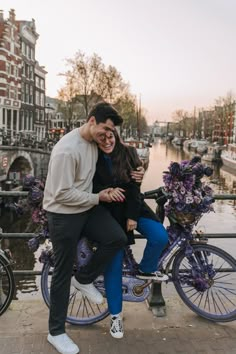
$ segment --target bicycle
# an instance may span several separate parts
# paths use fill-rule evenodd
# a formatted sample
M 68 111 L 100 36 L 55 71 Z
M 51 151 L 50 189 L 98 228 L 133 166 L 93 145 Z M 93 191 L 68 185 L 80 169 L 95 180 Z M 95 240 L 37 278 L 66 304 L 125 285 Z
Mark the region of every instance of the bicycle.
M 236 302 L 235 298 L 236 292 L 236 260 L 230 255 L 220 248 L 207 244 L 208 240 L 204 236 L 204 234 L 192 233 L 187 226 L 182 226 L 172 220 L 171 223 L 179 228 L 179 234 L 173 242 L 170 242 L 167 248 L 163 252 L 159 262 L 158 268 L 161 268 L 164 273 L 169 274 L 169 281 L 173 281 L 176 291 L 186 305 L 193 311 L 199 315 L 209 320 L 217 322 L 226 322 L 236 320 Z M 71 286 L 70 298 L 67 318 L 67 322 L 76 325 L 88 325 L 102 320 L 107 317 L 109 313 L 106 301 L 101 305 L 96 305 L 92 303 L 77 290 Z M 132 249 L 128 246 L 125 250 L 123 270 L 123 301 L 139 302 L 144 301 L 149 295 L 152 281 L 147 281 L 136 278 L 137 268 L 137 263 L 132 252 Z M 43 264 L 41 279 L 41 289 L 44 300 L 48 307 L 50 306 L 50 288 L 51 276 L 53 272 L 53 251 L 49 241 L 47 240 L 46 248 L 42 250 L 40 260 Z M 77 268 L 86 264 L 94 251 L 94 245 L 89 244 L 86 239 L 82 239 L 78 245 L 77 260 L 72 277 Z M 144 193 L 144 198 L 153 199 L 158 203 L 159 213 L 163 215 L 163 201 L 167 198 L 162 188 Z M 106 297 L 103 279 L 102 275 L 95 280 L 94 284 L 102 294 Z M 36 236 L 37 245 L 41 237 L 48 237 L 47 231 Z
M 1 247 L 1 239 L 0 242 L 0 316 L 6 311 L 10 304 L 13 298 L 16 289 L 14 277 L 12 268 L 12 264 L 14 263 L 10 250 L 8 249 L 3 250 Z M 2 233 L 2 229 L 0 229 L 0 234 Z
M 169 236 L 169 243 L 162 253 L 157 267 L 170 277 L 168 281 L 172 281 L 178 294 L 184 303 L 193 311 L 202 317 L 215 322 L 228 322 L 236 319 L 236 260 L 224 250 L 209 244 L 207 239 L 203 234 L 193 231 L 204 212 L 210 211 L 213 200 L 211 196 L 211 188 L 207 186 L 202 187 L 200 180 L 204 175 L 209 176 L 212 172 L 199 163 L 199 159 L 194 158 L 190 161 L 183 161 L 182 164 L 172 163 L 164 181 L 166 186 L 144 193 L 144 198 L 156 200 L 157 206 L 156 212 L 163 223 L 164 217 L 168 217 L 170 225 L 167 229 Z M 86 325 L 98 322 L 106 318 L 109 314 L 106 298 L 103 276 L 101 275 L 93 283 L 104 296 L 104 302 L 101 306 L 93 304 L 76 289 L 71 286 L 68 310 L 66 322 L 77 325 Z M 139 302 L 143 301 L 149 296 L 152 280 L 141 280 L 136 277 L 138 266 L 131 249 L 128 245 L 125 250 L 123 266 L 123 280 L 122 284 L 123 296 L 123 301 Z M 35 252 L 39 246 L 42 236 L 46 241 L 46 247 L 41 251 L 40 260 L 43 264 L 41 279 L 41 290 L 45 303 L 50 307 L 50 285 L 54 262 L 53 257 L 53 251 L 49 239 L 49 235 L 45 221 L 45 214 L 40 210 L 35 210 L 34 219 L 40 221 L 42 216 L 43 231 L 28 243 Z M 77 257 L 71 277 L 82 266 L 86 264 L 96 249 L 96 245 L 88 243 L 87 239 L 81 239 L 78 245 Z M 190 189 L 186 190 L 188 202 L 181 205 L 176 192 L 180 185 L 180 191 L 183 195 L 184 181 Z M 194 197 L 190 204 L 191 196 L 192 189 Z M 197 212 L 190 211 L 193 206 Z M 39 195 L 35 192 L 35 201 Z M 171 173 L 173 178 L 169 178 Z

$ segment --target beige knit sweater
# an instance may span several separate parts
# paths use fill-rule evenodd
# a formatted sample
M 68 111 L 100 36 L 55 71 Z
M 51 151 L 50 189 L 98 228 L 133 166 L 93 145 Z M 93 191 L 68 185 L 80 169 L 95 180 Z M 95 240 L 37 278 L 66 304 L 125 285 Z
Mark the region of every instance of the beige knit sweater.
M 70 214 L 81 213 L 91 208 L 95 205 L 99 203 L 99 195 L 92 193 L 92 182 L 96 167 L 98 153 L 96 144 L 87 141 L 81 137 L 79 127 L 67 134 L 55 145 L 51 154 L 44 194 L 43 208 L 48 211 L 57 213 Z

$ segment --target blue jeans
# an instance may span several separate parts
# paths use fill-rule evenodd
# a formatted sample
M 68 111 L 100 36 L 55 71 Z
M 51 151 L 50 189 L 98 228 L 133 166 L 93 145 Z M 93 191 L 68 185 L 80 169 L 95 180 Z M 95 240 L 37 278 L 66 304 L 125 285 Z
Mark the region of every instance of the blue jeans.
M 150 273 L 157 270 L 157 266 L 160 255 L 162 251 L 167 244 L 168 240 L 168 235 L 163 225 L 156 221 L 151 219 L 140 217 L 137 225 L 137 229 L 147 240 L 142 259 L 140 263 L 140 270 Z M 109 312 L 114 315 L 120 313 L 122 310 L 122 276 L 123 254 L 124 254 L 123 250 L 119 250 L 116 254 L 104 273 L 104 279 L 107 298 Z

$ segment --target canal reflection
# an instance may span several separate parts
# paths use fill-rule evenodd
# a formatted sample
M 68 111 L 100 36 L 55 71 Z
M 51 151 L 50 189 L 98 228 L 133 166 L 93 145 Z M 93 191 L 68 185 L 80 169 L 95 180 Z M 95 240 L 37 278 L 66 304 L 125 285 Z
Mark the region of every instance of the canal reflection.
M 182 149 L 176 148 L 170 144 L 165 144 L 162 140 L 158 139 L 150 149 L 150 161 L 148 169 L 145 174 L 142 186 L 142 192 L 149 190 L 155 189 L 162 185 L 163 171 L 166 171 L 171 161 L 175 161 L 179 162 L 182 160 L 192 158 L 189 154 Z M 233 233 L 236 229 L 236 206 L 234 201 L 216 201 L 214 206 L 215 212 L 203 216 L 196 228 L 205 232 L 212 233 Z M 36 270 L 40 270 L 43 266 L 37 261 L 41 251 L 39 249 L 35 255 L 28 249 L 26 240 L 6 240 L 5 245 L 11 249 L 16 261 L 15 269 Z M 208 180 L 215 193 L 236 193 L 236 176 L 231 173 L 223 167 L 218 165 L 210 165 L 214 168 L 214 173 Z M 16 299 L 23 299 L 34 296 L 39 296 L 39 291 L 40 277 L 36 276 L 25 277 L 21 276 L 17 278 L 17 290 Z M 9 215 L 8 222 L 4 221 L 5 227 L 4 232 L 33 232 L 29 217 L 15 219 L 9 223 Z M 210 240 L 211 243 L 223 248 L 236 258 L 236 239 L 222 239 L 220 240 Z M 155 209 L 155 201 L 147 201 L 151 207 Z M 3 216 L 1 216 L 1 225 L 3 220 Z
M 166 171 L 171 161 L 175 161 L 179 162 L 185 159 L 190 159 L 194 156 L 193 152 L 191 155 L 181 148 L 177 148 L 170 144 L 163 143 L 162 140 L 158 139 L 150 150 L 150 163 L 142 184 L 142 191 L 146 191 L 150 189 L 154 189 L 164 184 L 163 183 L 162 179 L 163 175 L 162 171 Z M 214 203 L 214 212 L 204 215 L 199 222 L 196 228 L 205 232 L 212 233 L 234 233 L 236 229 L 236 208 L 235 201 L 225 200 L 227 201 L 219 200 Z M 208 180 L 215 193 L 236 193 L 236 176 L 231 173 L 224 166 L 206 163 L 212 167 L 214 171 L 212 176 Z M 224 249 L 235 257 L 236 257 L 236 239 L 221 239 L 217 240 L 210 240 L 209 242 L 223 248 Z M 152 208 L 155 206 L 155 201 L 147 201 Z

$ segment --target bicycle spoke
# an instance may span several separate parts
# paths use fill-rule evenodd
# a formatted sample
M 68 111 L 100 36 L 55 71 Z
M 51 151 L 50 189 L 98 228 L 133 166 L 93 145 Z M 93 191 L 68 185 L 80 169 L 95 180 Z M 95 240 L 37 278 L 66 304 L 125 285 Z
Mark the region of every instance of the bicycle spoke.
M 224 251 L 214 246 L 208 245 L 193 245 L 193 254 L 187 257 L 184 251 L 178 255 L 173 264 L 173 278 L 176 289 L 186 304 L 194 311 L 202 316 L 215 321 L 227 321 L 236 319 L 236 261 Z
M 226 294 L 225 294 L 221 291 L 220 291 L 225 298 L 234 306 L 236 306 L 236 304 L 231 301 L 232 300 L 228 298 Z
M 214 292 L 211 292 L 212 300 L 213 300 L 213 304 L 215 311 L 216 312 L 217 312 L 217 308 L 218 310 L 222 315 L 222 312 L 219 306 L 218 305 L 218 304 L 213 293 Z
M 68 311 L 66 321 L 72 324 L 78 324 L 83 325 L 93 323 L 98 321 L 104 318 L 109 314 L 106 300 L 104 300 L 104 303 L 98 306 L 97 304 L 93 304 L 88 298 L 83 296 L 80 291 L 71 286 L 70 290 Z M 48 264 L 46 264 L 43 271 L 42 276 L 42 292 L 46 303 L 50 306 L 50 297 L 51 275 L 54 269 Z M 95 279 L 94 284 L 99 290 L 103 290 L 104 288 L 103 278 L 100 277 L 96 283 Z
M 228 313 L 228 311 L 225 306 L 225 305 L 220 297 L 218 293 L 216 293 L 216 295 L 218 298 L 220 302 L 226 313 Z M 222 295 L 223 295 L 223 294 L 222 293 Z

